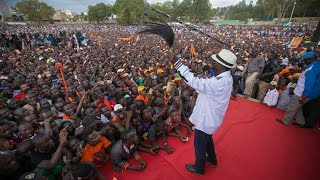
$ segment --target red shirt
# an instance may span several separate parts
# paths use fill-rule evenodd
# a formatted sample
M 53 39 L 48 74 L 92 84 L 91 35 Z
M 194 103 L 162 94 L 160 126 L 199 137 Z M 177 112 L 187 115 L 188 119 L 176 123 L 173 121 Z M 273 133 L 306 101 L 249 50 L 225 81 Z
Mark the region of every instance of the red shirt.
M 180 119 L 178 122 L 174 122 L 170 116 L 166 121 L 166 128 L 167 132 L 170 132 L 180 125 L 181 121 Z
M 147 105 L 149 102 L 149 98 L 148 97 L 144 97 L 140 95 L 139 94 L 136 98 L 136 100 L 143 100 L 145 105 Z
M 97 104 L 98 109 L 99 108 L 103 105 L 107 106 L 111 112 L 112 110 L 113 112 L 113 108 L 115 104 L 113 101 L 112 101 L 105 100 Z
M 21 92 L 15 96 L 14 95 L 14 99 L 20 99 L 18 100 L 24 99 L 25 95 L 24 92 Z

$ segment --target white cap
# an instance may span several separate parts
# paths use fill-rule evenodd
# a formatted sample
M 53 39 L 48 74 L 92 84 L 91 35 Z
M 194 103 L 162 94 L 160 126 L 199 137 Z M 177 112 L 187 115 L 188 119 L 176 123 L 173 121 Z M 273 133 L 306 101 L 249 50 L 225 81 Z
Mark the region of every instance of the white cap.
M 124 69 L 120 68 L 122 69 L 118 69 L 117 72 L 118 73 L 120 73 L 124 71 Z
M 244 69 L 244 67 L 242 66 L 237 66 L 237 68 L 241 71 L 245 70 Z
M 115 112 L 124 108 L 123 107 L 121 104 L 117 104 L 114 106 L 114 110 Z

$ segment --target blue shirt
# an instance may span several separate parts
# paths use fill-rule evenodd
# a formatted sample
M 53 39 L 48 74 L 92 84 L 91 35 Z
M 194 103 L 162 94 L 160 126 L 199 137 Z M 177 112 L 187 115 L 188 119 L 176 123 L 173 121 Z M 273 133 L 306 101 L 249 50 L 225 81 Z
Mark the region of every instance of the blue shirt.
M 316 99 L 320 97 L 320 61 L 318 60 L 317 60 L 307 66 L 306 72 L 305 75 L 306 78 L 305 83 L 305 87 L 303 93 L 304 96 L 311 99 Z

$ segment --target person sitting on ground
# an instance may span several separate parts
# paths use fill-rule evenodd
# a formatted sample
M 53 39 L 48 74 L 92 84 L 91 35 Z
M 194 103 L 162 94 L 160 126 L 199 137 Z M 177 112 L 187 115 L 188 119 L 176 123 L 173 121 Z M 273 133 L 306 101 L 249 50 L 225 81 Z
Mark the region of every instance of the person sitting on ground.
M 130 130 L 131 128 L 131 121 L 130 123 L 132 116 L 132 111 L 127 111 L 129 112 L 124 111 L 124 107 L 120 104 L 116 104 L 114 107 L 114 109 L 116 114 L 117 115 L 112 118 L 111 123 L 116 130 L 121 133 L 122 132 L 125 130 Z
M 143 117 L 141 121 L 139 121 L 135 122 L 136 128 L 136 133 L 139 139 L 139 144 L 138 149 L 141 151 L 147 152 L 154 155 L 158 153 L 159 149 L 159 145 L 154 146 L 154 145 L 150 143 L 149 139 L 150 135 L 154 137 L 156 132 L 155 125 L 154 123 L 153 125 L 153 121 L 154 119 L 151 110 L 147 108 L 143 110 Z
M 92 179 L 105 180 L 105 178 L 93 164 L 85 162 L 80 162 L 71 166 L 71 167 L 70 171 L 63 176 L 62 180 L 69 180 L 74 179 L 78 180 L 87 179 Z
M 62 157 L 64 150 L 65 152 L 64 147 L 67 142 L 67 133 L 65 129 L 64 129 L 60 131 L 59 138 L 60 141 L 57 149 L 55 151 L 55 145 L 53 141 L 50 137 L 49 135 L 43 134 L 38 134 L 32 139 L 32 143 L 34 147 L 31 152 L 31 162 L 33 166 L 34 169 L 35 167 L 35 172 L 42 172 L 43 175 L 49 178 L 53 178 L 59 176 L 59 175 L 62 171 L 63 164 L 59 164 Z M 66 166 L 70 165 L 71 159 L 73 157 L 67 157 L 67 161 Z
M 282 110 L 282 111 L 286 111 L 287 108 L 294 94 L 294 90 L 297 85 L 295 82 L 294 84 L 290 84 L 288 89 L 284 91 L 279 96 L 279 98 L 276 108 Z
M 262 102 L 262 104 L 266 105 L 270 107 L 272 107 L 276 106 L 277 102 L 278 102 L 279 92 L 276 90 L 277 84 L 275 81 L 271 81 L 273 82 L 270 82 L 268 91 L 267 92 L 267 93 L 264 98 Z
M 173 148 L 168 145 L 167 140 L 166 126 L 165 122 L 161 120 L 157 120 L 152 128 L 155 128 L 155 133 L 149 134 L 149 139 L 154 147 L 159 147 L 159 148 L 164 150 L 169 154 L 173 153 Z M 157 143 L 157 138 L 161 138 L 163 143 L 162 145 Z
M 111 145 L 110 147 L 111 144 L 109 140 L 102 136 L 96 131 L 92 131 L 87 137 L 86 142 L 87 140 L 87 144 L 82 153 L 81 160 L 81 161 L 88 162 L 92 162 L 98 167 L 100 167 L 106 163 L 109 158 L 109 156 Z
M 179 111 L 177 110 L 171 110 L 169 113 L 169 117 L 166 121 L 166 130 L 168 135 L 171 136 L 178 137 L 182 140 L 180 141 L 188 141 L 188 137 L 191 133 L 191 128 L 188 126 L 181 123 L 181 115 Z M 184 135 L 181 131 L 181 127 L 183 127 L 187 129 L 187 136 Z
M 145 168 L 146 164 L 144 160 L 139 154 L 137 150 L 138 143 L 138 139 L 133 132 L 128 131 L 124 131 L 121 135 L 121 139 L 116 142 L 113 146 L 111 152 L 111 156 L 113 167 L 115 171 L 130 169 L 136 171 L 141 171 Z M 139 165 L 133 165 L 128 163 L 127 161 L 130 157 L 134 157 L 139 163 Z

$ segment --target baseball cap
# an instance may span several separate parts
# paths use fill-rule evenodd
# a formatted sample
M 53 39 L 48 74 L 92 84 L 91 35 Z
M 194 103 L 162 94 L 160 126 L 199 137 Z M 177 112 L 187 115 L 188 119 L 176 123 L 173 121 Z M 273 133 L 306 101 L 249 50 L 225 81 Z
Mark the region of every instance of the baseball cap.
M 317 56 L 318 55 L 314 52 L 310 51 L 311 52 L 308 52 L 303 55 L 301 60 L 300 61 L 300 62 L 306 59 L 313 58 Z
M 158 69 L 157 70 L 157 74 L 164 73 L 164 70 L 160 68 Z
M 277 86 L 277 82 L 276 81 L 272 81 L 271 80 L 270 85 Z
M 116 112 L 124 108 L 123 107 L 121 104 L 116 104 L 114 107 L 114 111 Z
M 139 86 L 138 88 L 138 92 L 140 92 L 144 90 L 146 88 L 143 86 Z

